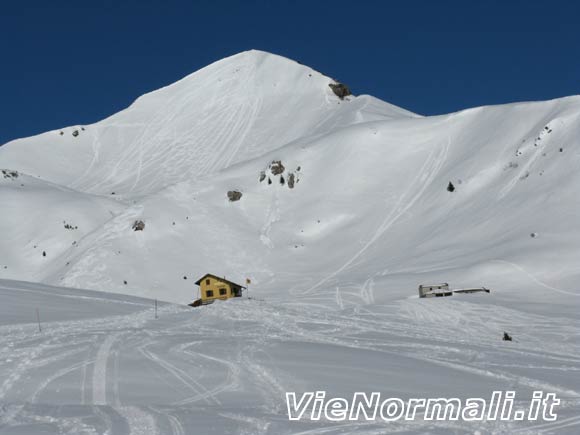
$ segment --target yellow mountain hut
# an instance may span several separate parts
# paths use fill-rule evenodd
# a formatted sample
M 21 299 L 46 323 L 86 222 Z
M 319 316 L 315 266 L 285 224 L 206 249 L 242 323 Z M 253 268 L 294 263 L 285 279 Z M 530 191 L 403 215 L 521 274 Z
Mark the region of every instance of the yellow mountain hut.
M 213 303 L 216 299 L 225 300 L 235 297 L 242 297 L 242 292 L 246 287 L 215 275 L 207 274 L 194 283 L 200 287 L 200 298 L 188 305 L 195 307 L 206 304 Z

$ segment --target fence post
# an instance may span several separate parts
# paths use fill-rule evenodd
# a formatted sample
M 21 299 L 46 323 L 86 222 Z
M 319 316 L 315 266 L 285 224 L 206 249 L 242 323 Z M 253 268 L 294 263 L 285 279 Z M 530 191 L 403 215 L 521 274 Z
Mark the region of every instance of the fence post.
M 39 310 L 40 309 L 36 308 L 36 315 L 37 319 L 38 327 L 40 333 L 42 332 L 40 320 L 39 314 Z

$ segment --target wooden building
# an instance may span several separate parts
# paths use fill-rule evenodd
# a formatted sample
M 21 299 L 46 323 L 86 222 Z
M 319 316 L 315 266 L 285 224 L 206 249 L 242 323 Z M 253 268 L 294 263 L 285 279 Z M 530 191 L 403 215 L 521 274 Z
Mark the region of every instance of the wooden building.
M 243 291 L 246 287 L 215 275 L 207 274 L 194 283 L 200 287 L 200 298 L 195 301 L 190 305 L 195 307 L 206 304 L 213 303 L 216 299 L 223 300 L 235 297 L 241 297 Z

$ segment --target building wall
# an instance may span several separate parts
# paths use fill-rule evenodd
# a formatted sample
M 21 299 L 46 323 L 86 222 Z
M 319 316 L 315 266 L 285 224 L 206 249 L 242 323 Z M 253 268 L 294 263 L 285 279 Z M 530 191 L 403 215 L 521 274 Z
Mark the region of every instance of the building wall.
M 224 300 L 230 298 L 234 296 L 232 287 L 229 283 L 219 280 L 213 277 L 205 277 L 200 284 L 201 294 L 202 300 L 220 299 Z
M 419 296 L 421 297 L 425 297 L 430 294 L 431 294 L 435 291 L 441 290 L 443 291 L 447 291 L 449 290 L 449 286 L 446 282 L 441 284 L 427 285 L 420 285 L 419 288 Z

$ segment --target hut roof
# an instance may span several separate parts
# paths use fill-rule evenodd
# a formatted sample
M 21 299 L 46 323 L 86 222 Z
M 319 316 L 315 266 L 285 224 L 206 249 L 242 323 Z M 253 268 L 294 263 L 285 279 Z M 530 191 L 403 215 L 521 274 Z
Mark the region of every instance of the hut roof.
M 208 277 L 211 277 L 218 280 L 231 284 L 235 286 L 240 287 L 245 289 L 246 287 L 243 286 L 232 281 L 228 280 L 223 277 L 219 277 L 219 276 L 207 273 L 203 276 L 197 281 L 194 283 L 199 286 L 201 282 Z

